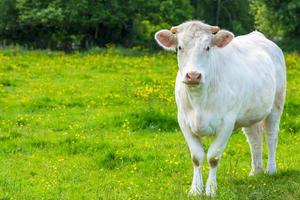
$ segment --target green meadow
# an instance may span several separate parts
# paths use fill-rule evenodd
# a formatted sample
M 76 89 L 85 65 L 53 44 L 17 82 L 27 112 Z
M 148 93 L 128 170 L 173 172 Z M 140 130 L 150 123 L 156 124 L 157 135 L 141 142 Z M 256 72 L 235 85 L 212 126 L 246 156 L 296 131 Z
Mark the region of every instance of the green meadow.
M 152 53 L 134 49 L 130 50 L 126 49 L 111 48 L 107 50 L 97 49 L 82 53 L 65 54 L 61 52 L 41 51 L 29 51 L 16 48 L 0 49 L 0 199 L 6 200 L 15 199 L 106 199 L 145 199 L 149 200 L 190 199 L 187 194 L 191 183 L 193 169 L 187 146 L 177 124 L 174 91 L 175 78 L 177 71 L 176 56 L 171 53 L 162 52 Z M 285 109 L 282 119 L 277 155 L 278 173 L 273 176 L 263 174 L 256 177 L 247 177 L 250 170 L 250 151 L 244 135 L 239 131 L 234 133 L 223 155 L 222 161 L 218 169 L 218 190 L 217 199 L 300 199 L 300 53 L 286 53 L 288 85 Z M 204 138 L 204 145 L 206 149 L 213 138 Z M 207 177 L 208 164 L 204 165 L 204 181 Z M 267 158 L 266 144 L 264 145 L 264 166 Z

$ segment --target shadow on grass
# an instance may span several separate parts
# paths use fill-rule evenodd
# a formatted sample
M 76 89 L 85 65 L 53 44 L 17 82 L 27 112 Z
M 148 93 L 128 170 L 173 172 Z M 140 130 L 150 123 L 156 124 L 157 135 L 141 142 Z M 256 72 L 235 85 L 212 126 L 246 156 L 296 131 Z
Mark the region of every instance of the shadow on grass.
M 274 175 L 267 175 L 263 174 L 258 176 L 241 179 L 233 180 L 232 184 L 229 189 L 235 194 L 237 199 L 286 199 L 300 199 L 300 171 L 296 170 L 288 170 L 286 171 L 280 171 Z
M 155 111 L 144 111 L 140 112 L 135 112 L 128 114 L 128 118 L 131 124 L 131 127 L 132 131 L 146 130 L 149 131 L 175 131 L 179 129 L 177 121 L 175 117 L 171 116 L 168 114 Z
M 176 116 L 176 113 L 163 113 L 159 111 L 151 110 L 152 111 L 144 110 L 139 111 L 124 113 L 108 118 L 103 119 L 102 121 L 98 121 L 95 125 L 96 127 L 105 128 L 117 127 L 129 130 L 133 132 L 153 132 L 168 131 L 173 132 L 173 131 L 177 132 L 179 129 L 179 127 Z

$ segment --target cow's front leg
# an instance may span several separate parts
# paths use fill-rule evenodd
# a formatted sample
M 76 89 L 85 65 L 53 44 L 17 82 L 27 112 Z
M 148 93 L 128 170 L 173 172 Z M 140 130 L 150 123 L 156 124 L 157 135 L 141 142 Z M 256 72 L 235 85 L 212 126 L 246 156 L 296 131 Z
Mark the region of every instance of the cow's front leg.
M 191 155 L 193 165 L 194 169 L 193 178 L 191 188 L 189 192 L 189 195 L 194 196 L 201 195 L 203 190 L 202 170 L 203 163 L 205 158 L 205 154 L 202 146 L 198 137 L 192 133 L 189 129 L 182 126 L 181 127 L 182 131 L 189 148 Z
M 216 174 L 217 176 L 217 169 L 218 165 L 220 162 L 222 154 L 225 148 L 233 129 L 233 124 L 226 124 L 219 130 L 215 139 L 211 145 L 208 150 L 207 157 L 210 168 L 208 178 L 206 184 L 206 195 L 212 197 L 216 195 L 217 185 Z

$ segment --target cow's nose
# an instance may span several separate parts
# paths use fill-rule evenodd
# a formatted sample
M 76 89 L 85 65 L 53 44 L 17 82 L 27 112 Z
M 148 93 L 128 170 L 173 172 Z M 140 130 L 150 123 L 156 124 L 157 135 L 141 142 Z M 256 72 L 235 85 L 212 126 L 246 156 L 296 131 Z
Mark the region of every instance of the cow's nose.
M 189 84 L 194 84 L 192 85 L 196 84 L 199 84 L 202 76 L 201 73 L 195 72 L 190 72 L 186 74 L 186 83 Z

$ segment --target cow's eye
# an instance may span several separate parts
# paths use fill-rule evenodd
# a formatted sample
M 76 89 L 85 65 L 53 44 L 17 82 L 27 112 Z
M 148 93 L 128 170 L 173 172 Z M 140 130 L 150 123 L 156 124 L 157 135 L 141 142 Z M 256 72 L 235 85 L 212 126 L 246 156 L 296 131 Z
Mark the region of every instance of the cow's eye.
M 206 46 L 206 51 L 209 51 L 210 49 L 209 45 L 207 48 Z
M 182 50 L 182 47 L 180 46 L 178 46 L 178 50 Z

